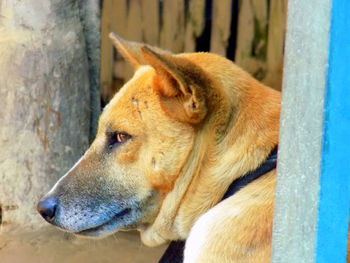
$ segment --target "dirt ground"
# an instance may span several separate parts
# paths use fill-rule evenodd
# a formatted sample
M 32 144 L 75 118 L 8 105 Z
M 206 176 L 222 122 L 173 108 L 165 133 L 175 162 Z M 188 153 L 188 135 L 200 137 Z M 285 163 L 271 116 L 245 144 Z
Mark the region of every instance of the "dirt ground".
M 141 244 L 139 233 L 121 232 L 107 238 L 98 240 L 79 238 L 67 233 L 52 228 L 43 231 L 17 235 L 5 235 L 0 232 L 0 263 L 147 263 L 158 262 L 166 246 L 155 248 L 149 248 Z

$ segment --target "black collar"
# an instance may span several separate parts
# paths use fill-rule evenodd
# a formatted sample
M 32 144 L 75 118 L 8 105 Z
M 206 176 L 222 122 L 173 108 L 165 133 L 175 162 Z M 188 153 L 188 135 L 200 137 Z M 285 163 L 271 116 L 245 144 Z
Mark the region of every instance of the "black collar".
M 234 181 L 228 188 L 221 201 L 233 195 L 238 191 L 253 181 L 257 179 L 271 171 L 276 168 L 277 160 L 277 155 L 278 147 L 276 146 L 271 152 L 265 162 L 261 164 L 258 168 L 253 171 L 248 172 L 248 173 Z M 161 258 L 158 263 L 183 263 L 183 254 L 185 246 L 185 241 L 172 241 Z
M 270 154 L 264 163 L 260 165 L 257 169 L 254 170 L 249 172 L 236 180 L 231 184 L 221 200 L 221 201 L 235 194 L 236 192 L 250 183 L 255 180 L 276 168 L 277 160 L 277 155 L 278 147 L 276 146 L 271 152 Z

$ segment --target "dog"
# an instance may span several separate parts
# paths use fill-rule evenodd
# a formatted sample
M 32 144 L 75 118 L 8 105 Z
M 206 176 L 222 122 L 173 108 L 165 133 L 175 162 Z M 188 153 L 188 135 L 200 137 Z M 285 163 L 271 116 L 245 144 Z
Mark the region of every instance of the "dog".
M 232 196 L 219 203 L 231 183 L 262 165 L 278 143 L 281 93 L 259 82 L 226 58 L 210 53 L 192 53 L 174 54 L 148 45 L 127 41 L 112 33 L 110 37 L 121 55 L 134 66 L 135 75 L 125 84 L 104 109 L 99 120 L 98 131 L 94 142 L 72 169 L 59 180 L 48 194 L 38 203 L 38 210 L 45 220 L 62 229 L 81 236 L 102 237 L 120 230 L 138 230 L 143 243 L 149 246 L 157 246 L 173 240 L 186 240 L 183 262 L 269 262 L 271 253 L 273 207 L 276 173 L 273 169 L 247 184 Z

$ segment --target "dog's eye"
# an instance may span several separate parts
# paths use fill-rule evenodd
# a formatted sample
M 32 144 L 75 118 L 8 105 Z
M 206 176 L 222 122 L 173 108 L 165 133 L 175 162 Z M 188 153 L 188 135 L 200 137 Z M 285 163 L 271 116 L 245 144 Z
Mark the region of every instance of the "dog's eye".
M 116 132 L 109 134 L 108 148 L 111 149 L 116 146 L 125 142 L 131 138 L 132 137 L 128 134 L 124 132 Z

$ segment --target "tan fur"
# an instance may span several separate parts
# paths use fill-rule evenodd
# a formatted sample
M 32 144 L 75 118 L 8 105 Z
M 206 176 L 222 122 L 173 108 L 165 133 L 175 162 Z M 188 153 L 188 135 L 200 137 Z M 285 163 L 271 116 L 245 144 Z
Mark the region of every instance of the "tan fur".
M 137 204 L 141 215 L 131 224 L 113 230 L 138 228 L 142 241 L 149 246 L 156 246 L 172 240 L 187 239 L 184 262 L 269 262 L 271 250 L 273 203 L 276 175 L 275 170 L 253 182 L 223 202 L 218 203 L 232 182 L 260 165 L 278 143 L 280 104 L 281 94 L 265 86 L 225 58 L 210 53 L 197 53 L 172 55 L 168 52 L 124 40 L 112 34 L 111 38 L 119 51 L 135 67 L 135 75 L 115 96 L 103 111 L 99 123 L 98 133 L 92 146 L 72 170 L 59 181 L 49 195 L 61 198 L 60 202 L 65 210 L 75 209 L 70 205 L 81 198 L 81 188 L 86 197 L 102 207 L 104 211 L 109 209 L 108 203 L 116 200 L 105 200 L 103 196 L 112 196 L 116 191 L 122 200 L 120 207 L 127 204 L 132 196 L 131 206 Z M 110 136 L 117 130 L 131 134 L 131 139 L 112 150 L 106 150 Z M 87 220 L 80 228 L 60 214 L 62 219 L 55 225 L 81 235 L 81 230 L 90 229 Z M 101 178 L 106 178 L 107 184 L 102 192 L 98 185 Z M 96 228 L 95 220 L 90 227 Z M 98 235 L 107 234 L 101 230 Z M 85 216 L 78 219 L 85 220 Z
M 218 204 L 198 220 L 199 224 L 202 219 L 204 224 L 209 231 L 205 235 L 205 242 L 200 248 L 200 252 L 197 259 L 191 258 L 191 249 L 194 243 L 199 241 L 197 239 L 191 240 L 192 236 L 200 235 L 204 234 L 202 229 L 195 226 L 192 230 L 186 246 L 185 258 L 185 262 L 269 262 L 270 257 L 271 245 L 273 206 L 273 202 L 275 178 L 275 172 L 271 173 L 253 182 L 246 187 L 242 189 L 240 193 Z M 211 213 L 209 220 L 205 217 Z
M 209 209 L 219 201 L 231 182 L 248 171 L 256 168 L 267 156 L 271 150 L 278 142 L 278 131 L 280 94 L 263 86 L 230 62 L 216 55 L 201 53 L 203 54 L 180 55 L 205 68 L 209 78 L 213 83 L 213 88 L 221 98 L 206 98 L 215 102 L 217 108 L 211 119 L 197 133 L 194 150 L 184 167 L 183 175 L 179 178 L 173 191 L 167 195 L 161 210 L 154 224 L 142 234 L 143 241 L 149 245 L 157 245 L 165 240 L 183 238 L 187 238 L 191 228 L 200 215 Z M 172 217 L 174 221 L 171 226 L 164 218 L 169 218 L 170 211 L 177 212 Z M 231 130 L 225 135 L 226 128 Z M 216 140 L 222 141 L 215 145 Z M 215 138 L 219 133 L 220 138 Z M 228 123 L 230 118 L 232 123 Z
M 198 75 L 205 74 L 201 77 L 207 84 L 204 96 L 209 115 L 196 131 L 196 135 L 192 149 L 174 185 L 170 185 L 166 194 L 159 212 L 153 224 L 143 230 L 141 234 L 143 242 L 151 246 L 159 245 L 168 240 L 188 238 L 191 228 L 199 217 L 211 208 L 219 201 L 231 182 L 249 171 L 254 169 L 264 161 L 269 153 L 278 144 L 278 131 L 280 104 L 280 94 L 266 87 L 259 83 L 229 61 L 213 54 L 199 53 L 173 56 L 168 55 L 167 59 L 181 68 L 182 75 L 194 77 L 193 68 L 198 67 Z M 197 262 L 214 262 L 214 258 L 221 258 L 231 262 L 233 258 L 239 262 L 268 262 L 270 253 L 273 203 L 274 181 L 275 173 L 251 184 L 228 200 L 213 208 L 218 211 L 218 218 L 212 224 L 213 231 L 208 237 Z M 161 101 L 168 97 L 172 97 L 184 87 L 169 90 L 175 85 L 180 85 L 184 80 L 178 80 L 172 86 L 168 79 L 169 69 L 160 69 L 153 83 L 155 91 L 161 93 Z M 176 116 L 183 116 L 178 105 L 169 104 L 161 108 L 169 115 L 175 112 Z M 146 53 L 146 58 L 155 69 L 167 63 L 151 56 L 154 54 Z M 228 212 L 231 207 L 238 207 L 242 210 L 238 215 L 231 217 Z M 190 120 L 180 117 L 180 121 L 194 124 Z M 166 91 L 160 90 L 159 86 L 166 86 Z

